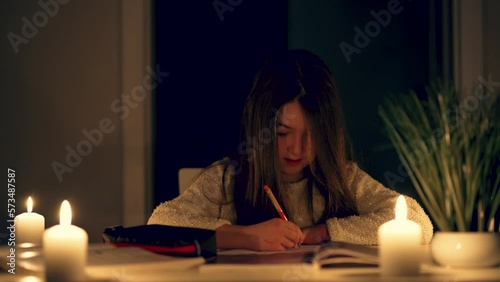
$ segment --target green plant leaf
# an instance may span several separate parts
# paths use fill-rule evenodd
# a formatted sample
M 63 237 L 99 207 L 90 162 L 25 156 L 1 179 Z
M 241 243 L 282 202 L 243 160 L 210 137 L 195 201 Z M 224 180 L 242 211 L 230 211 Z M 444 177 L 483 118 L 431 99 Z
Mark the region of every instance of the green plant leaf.
M 478 107 L 458 103 L 457 92 L 448 85 L 434 83 L 426 87 L 427 98 L 420 98 L 412 91 L 406 94 L 387 96 L 377 110 L 383 122 L 386 133 L 410 179 L 436 226 L 443 231 L 491 231 L 490 222 L 499 221 L 500 195 L 500 137 L 498 125 L 500 121 L 500 103 L 497 95 L 489 95 L 487 101 L 481 101 L 471 94 L 465 98 Z

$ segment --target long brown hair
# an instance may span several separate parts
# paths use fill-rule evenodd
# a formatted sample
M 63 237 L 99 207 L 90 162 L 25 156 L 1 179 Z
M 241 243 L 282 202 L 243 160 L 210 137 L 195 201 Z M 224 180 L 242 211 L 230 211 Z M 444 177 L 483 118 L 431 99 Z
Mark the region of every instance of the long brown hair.
M 237 224 L 245 225 L 258 223 L 276 217 L 277 214 L 267 197 L 262 186 L 268 183 L 279 201 L 283 203 L 286 210 L 285 184 L 281 176 L 278 163 L 276 120 L 283 105 L 296 99 L 302 106 L 310 132 L 310 141 L 315 153 L 315 157 L 311 164 L 303 170 L 309 192 L 309 214 L 313 213 L 312 198 L 312 185 L 316 187 L 325 199 L 325 208 L 323 216 L 318 223 L 324 222 L 331 217 L 343 217 L 356 214 L 355 202 L 347 191 L 346 177 L 348 162 L 344 124 L 340 98 L 328 66 L 317 56 L 306 50 L 290 50 L 276 54 L 266 61 L 255 77 L 253 86 L 247 98 L 242 117 L 241 141 L 236 158 L 227 163 L 235 167 L 234 203 L 237 214 Z

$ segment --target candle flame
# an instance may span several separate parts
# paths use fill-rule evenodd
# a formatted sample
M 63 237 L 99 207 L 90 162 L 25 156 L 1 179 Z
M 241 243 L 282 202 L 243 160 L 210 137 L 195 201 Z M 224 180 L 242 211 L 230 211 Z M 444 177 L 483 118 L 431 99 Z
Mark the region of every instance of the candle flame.
M 29 195 L 27 202 L 27 209 L 28 213 L 31 213 L 33 208 L 33 202 L 31 197 Z
M 405 199 L 403 195 L 400 195 L 397 200 L 395 211 L 395 219 L 398 220 L 406 220 L 407 218 L 407 207 Z
M 70 204 L 67 200 L 64 200 L 61 205 L 60 212 L 60 225 L 67 225 L 67 226 L 71 225 L 72 214 Z

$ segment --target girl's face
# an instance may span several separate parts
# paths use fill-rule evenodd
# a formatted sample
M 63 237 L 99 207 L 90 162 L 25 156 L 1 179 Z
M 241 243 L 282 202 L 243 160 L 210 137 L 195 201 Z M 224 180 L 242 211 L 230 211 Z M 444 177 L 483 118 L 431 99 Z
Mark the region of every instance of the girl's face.
M 303 175 L 303 169 L 310 164 L 314 156 L 312 151 L 310 137 L 308 129 L 306 125 L 304 114 L 301 106 L 298 101 L 292 101 L 283 106 L 279 116 L 277 132 L 278 138 L 279 166 L 284 179 L 287 182 L 293 182 L 302 179 Z

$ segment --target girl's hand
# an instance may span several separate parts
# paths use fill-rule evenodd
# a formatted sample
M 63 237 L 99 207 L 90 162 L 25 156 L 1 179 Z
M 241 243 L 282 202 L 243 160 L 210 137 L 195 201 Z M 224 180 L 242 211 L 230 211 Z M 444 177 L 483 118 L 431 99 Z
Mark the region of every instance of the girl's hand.
M 303 243 L 306 244 L 319 244 L 325 241 L 330 241 L 326 226 L 325 224 L 321 224 L 312 226 L 302 228 L 302 232 L 304 236 L 304 239 Z
M 298 243 L 302 243 L 304 240 L 304 236 L 300 228 L 294 223 L 279 218 L 275 218 L 258 224 L 247 226 L 245 228 L 246 237 L 249 239 L 246 243 L 246 248 L 249 249 L 259 251 L 280 251 L 298 247 Z

